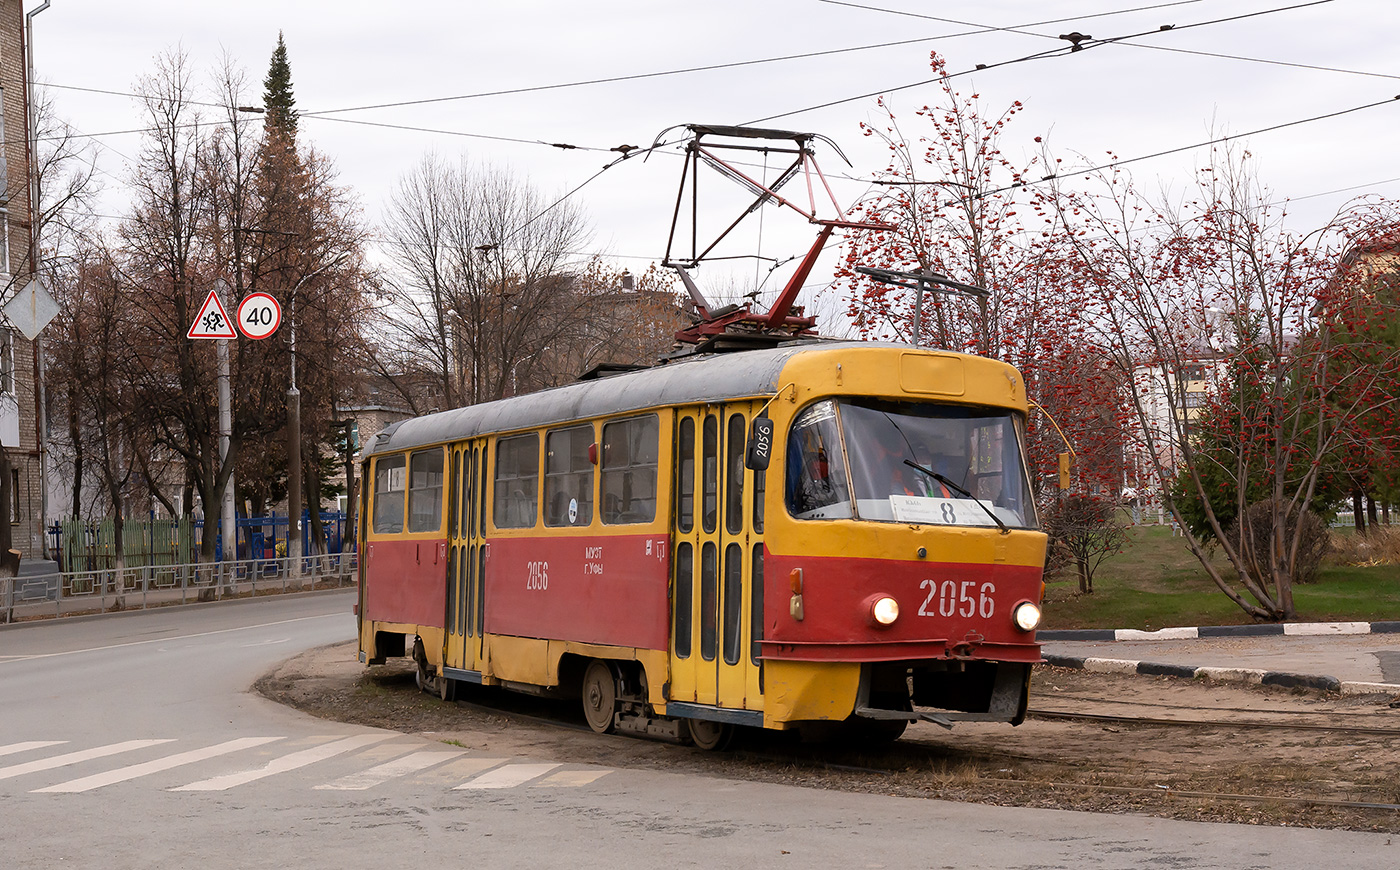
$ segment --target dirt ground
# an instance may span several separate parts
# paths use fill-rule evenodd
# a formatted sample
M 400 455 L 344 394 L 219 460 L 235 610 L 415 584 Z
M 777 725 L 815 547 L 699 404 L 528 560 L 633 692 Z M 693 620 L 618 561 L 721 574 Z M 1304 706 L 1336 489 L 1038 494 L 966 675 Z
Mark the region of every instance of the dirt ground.
M 1387 696 L 1340 697 L 1312 691 L 1275 689 L 1177 678 L 1109 675 L 1041 666 L 1032 680 L 1031 717 L 1023 725 L 960 724 L 950 731 L 928 723 L 914 724 L 897 743 L 875 748 L 843 742 L 805 742 L 794 733 L 756 732 L 742 735 L 728 751 L 709 753 L 688 746 L 588 731 L 577 703 L 534 698 L 467 685 L 459 702 L 450 705 L 417 690 L 406 658 L 369 669 L 358 664 L 354 643 L 313 650 L 287 662 L 256 684 L 264 696 L 326 719 L 393 729 L 477 750 L 623 768 L 660 769 L 812 787 L 982 803 L 1141 814 L 1194 820 L 1400 832 L 1400 700 Z M 1178 723 L 1047 718 L 1037 712 L 1174 720 Z

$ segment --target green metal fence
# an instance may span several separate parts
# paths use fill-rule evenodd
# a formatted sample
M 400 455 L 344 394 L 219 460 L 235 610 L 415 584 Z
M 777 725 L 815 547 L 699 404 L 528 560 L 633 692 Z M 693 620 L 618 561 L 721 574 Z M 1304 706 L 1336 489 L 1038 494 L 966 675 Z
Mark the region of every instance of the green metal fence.
M 177 519 L 128 520 L 124 524 L 122 535 L 124 564 L 128 567 L 164 566 L 187 564 L 194 561 L 194 529 L 192 519 L 187 516 Z M 57 557 L 61 572 L 80 572 L 109 570 L 116 567 L 116 540 L 115 523 L 111 518 L 97 522 L 71 520 L 63 522 Z

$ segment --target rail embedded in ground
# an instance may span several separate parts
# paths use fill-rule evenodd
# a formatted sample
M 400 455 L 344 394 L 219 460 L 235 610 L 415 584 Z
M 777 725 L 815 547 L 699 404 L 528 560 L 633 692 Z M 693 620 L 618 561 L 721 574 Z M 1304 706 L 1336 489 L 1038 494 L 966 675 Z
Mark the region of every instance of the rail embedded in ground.
M 292 559 L 288 557 L 154 566 L 148 565 L 8 578 L 0 578 L 0 623 L 149 608 L 201 601 L 214 601 L 348 586 L 356 583 L 356 553 L 348 552 Z

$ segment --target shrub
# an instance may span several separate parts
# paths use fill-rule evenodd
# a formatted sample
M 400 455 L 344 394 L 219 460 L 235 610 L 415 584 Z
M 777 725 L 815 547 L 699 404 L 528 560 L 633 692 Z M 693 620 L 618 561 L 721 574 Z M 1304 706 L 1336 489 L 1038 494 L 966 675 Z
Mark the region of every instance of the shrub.
M 1265 500 L 1249 506 L 1244 514 L 1244 522 L 1238 519 L 1231 523 L 1227 531 L 1233 545 L 1241 551 L 1244 558 L 1253 563 L 1255 576 L 1265 577 L 1269 575 L 1270 554 L 1273 541 L 1273 521 L 1276 511 L 1273 500 Z M 1285 533 L 1296 533 L 1301 539 L 1292 580 L 1296 583 L 1309 583 L 1316 579 L 1317 571 L 1330 546 L 1330 536 L 1326 523 L 1314 512 L 1305 510 L 1300 520 L 1296 511 L 1285 520 Z M 1294 541 L 1284 541 L 1285 557 Z

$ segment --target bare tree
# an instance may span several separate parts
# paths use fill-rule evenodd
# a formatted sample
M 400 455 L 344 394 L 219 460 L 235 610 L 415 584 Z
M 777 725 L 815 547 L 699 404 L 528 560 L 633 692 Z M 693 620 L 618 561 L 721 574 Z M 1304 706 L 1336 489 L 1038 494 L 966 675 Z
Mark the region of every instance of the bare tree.
M 1077 271 L 1093 293 L 1088 322 L 1098 334 L 1098 343 L 1121 371 L 1156 486 L 1213 583 L 1245 612 L 1258 619 L 1279 620 L 1295 616 L 1292 586 L 1298 574 L 1299 529 L 1331 452 L 1353 419 L 1395 399 L 1352 387 L 1377 380 L 1385 366 L 1339 370 L 1317 317 L 1342 253 L 1361 235 L 1396 221 L 1390 208 L 1349 214 L 1304 237 L 1289 232 L 1255 176 L 1248 155 L 1219 151 L 1186 201 L 1151 202 L 1122 173 L 1102 174 L 1102 196 L 1059 194 L 1052 204 L 1074 230 L 1065 236 L 1078 254 Z M 1259 480 L 1270 499 L 1271 550 L 1260 559 L 1226 535 L 1221 511 L 1244 515 L 1252 480 Z M 1202 394 L 1186 391 L 1187 381 L 1215 382 L 1208 395 L 1224 405 L 1230 431 L 1208 451 L 1199 431 Z M 1183 498 L 1199 501 L 1206 523 L 1236 571 L 1237 580 L 1218 569 L 1185 519 Z M 1347 395 L 1371 398 L 1340 407 L 1328 400 L 1344 388 Z M 1185 488 L 1172 491 L 1179 472 Z

